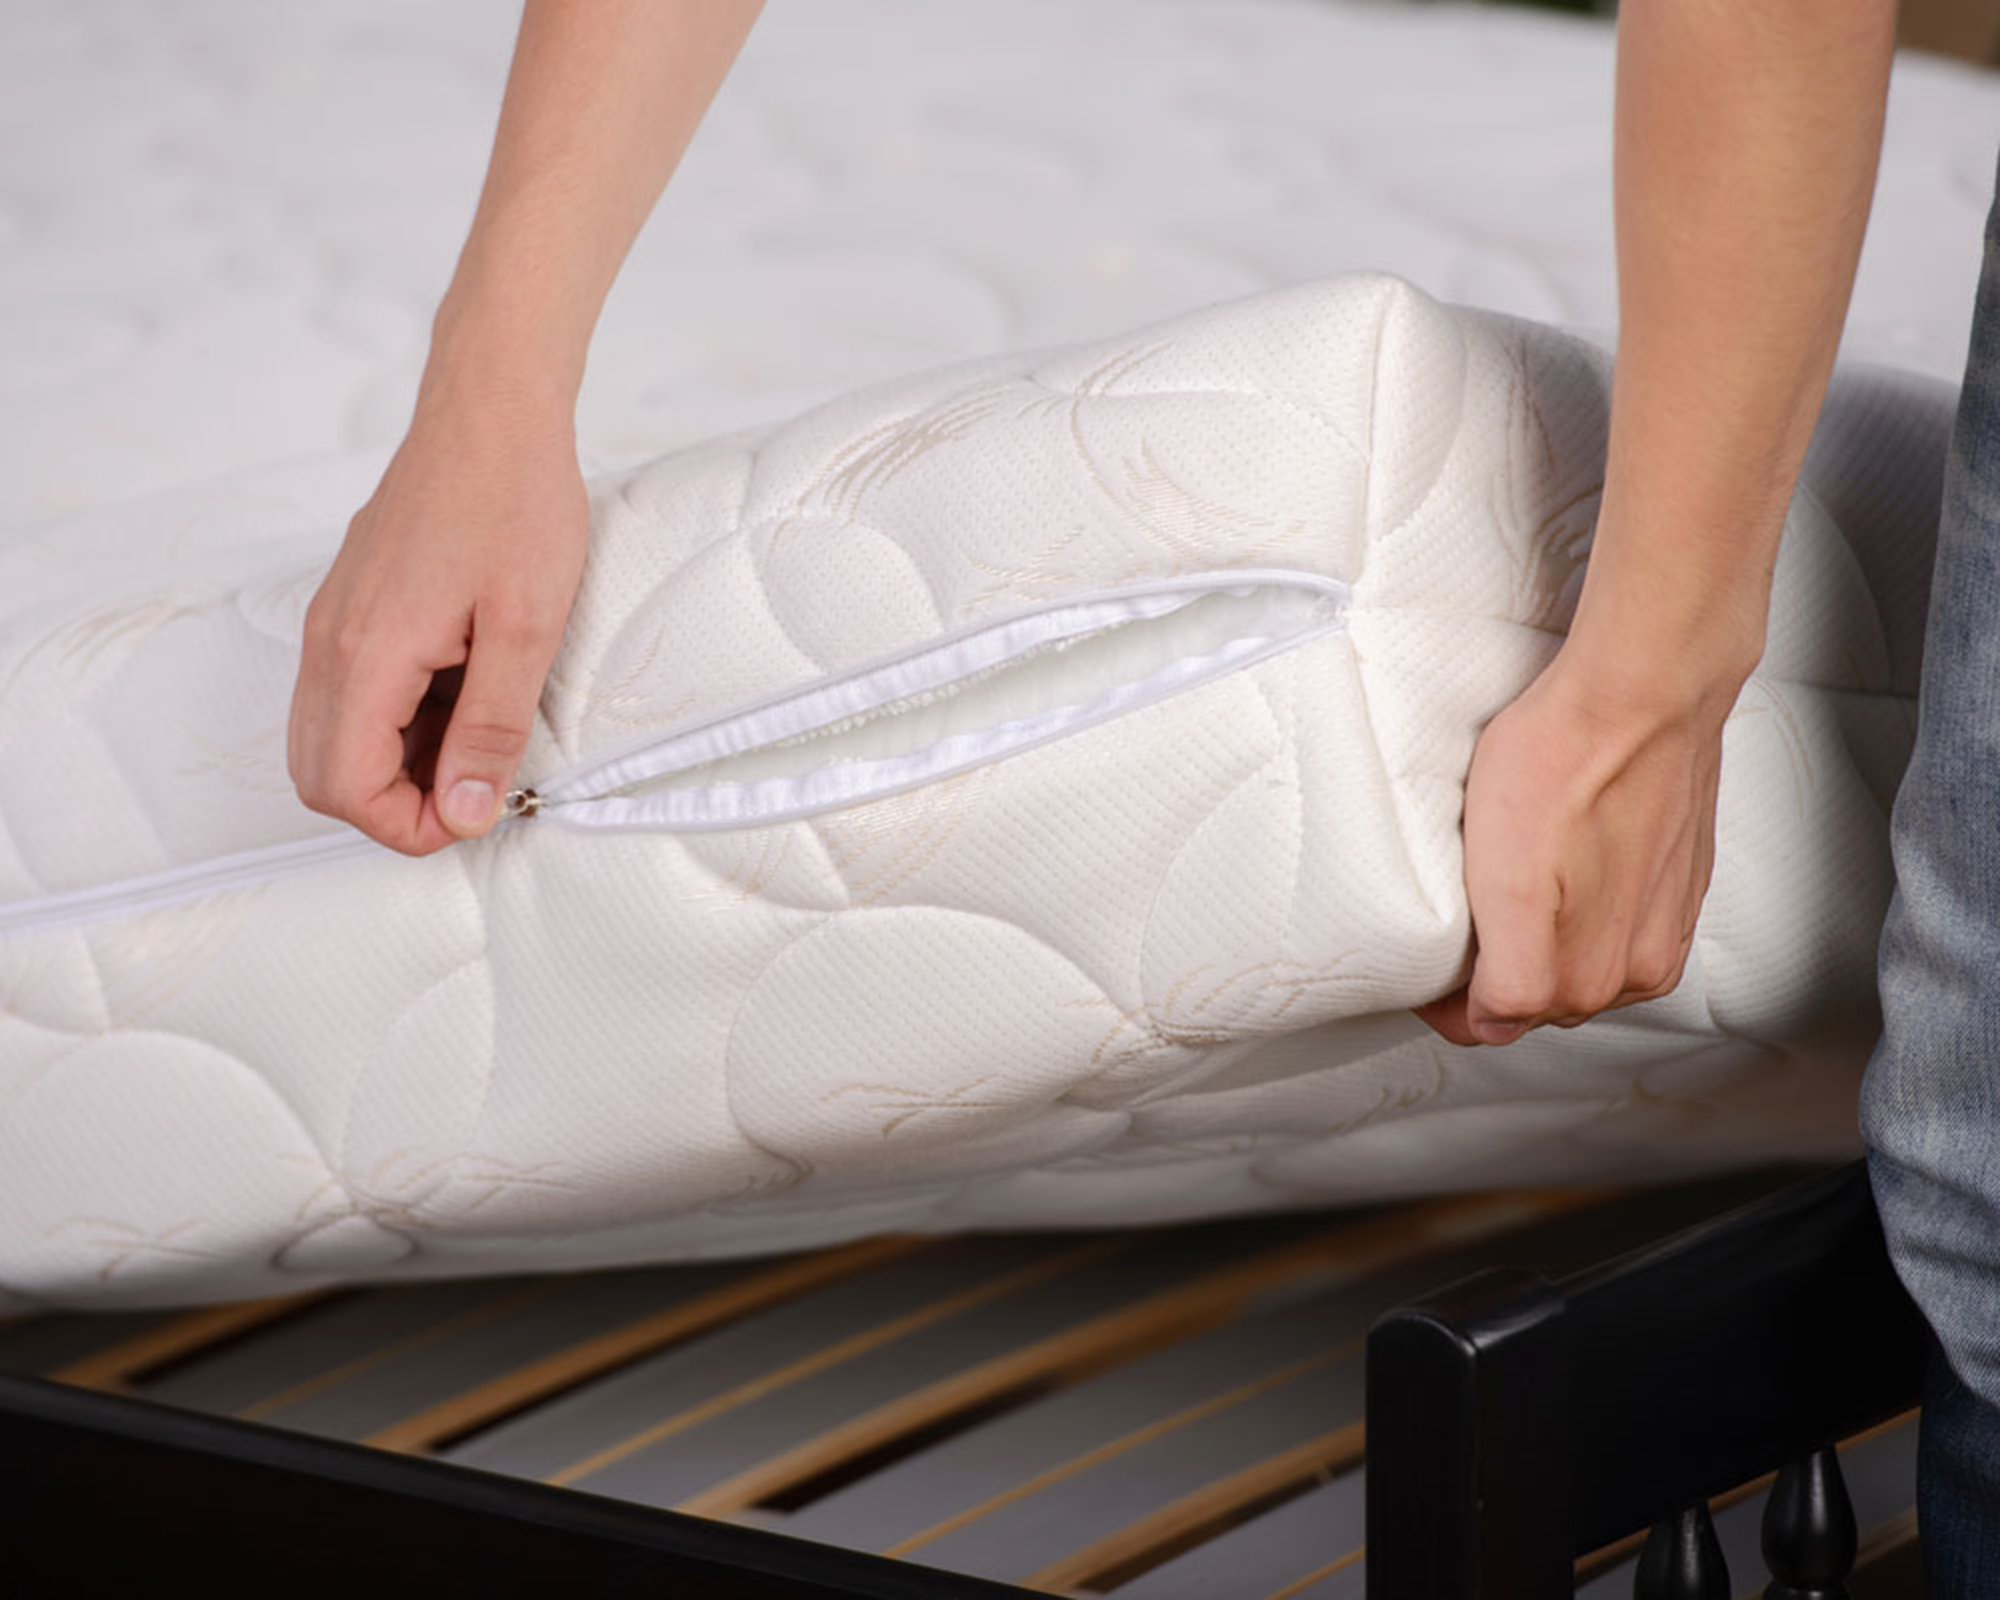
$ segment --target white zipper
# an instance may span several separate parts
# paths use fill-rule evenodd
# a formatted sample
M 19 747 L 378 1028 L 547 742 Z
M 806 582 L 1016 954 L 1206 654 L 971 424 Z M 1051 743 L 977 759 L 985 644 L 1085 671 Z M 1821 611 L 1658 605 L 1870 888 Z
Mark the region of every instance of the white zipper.
M 707 831 L 774 824 L 904 791 L 1034 747 L 1342 628 L 1349 587 L 1336 579 L 1289 569 L 1242 568 L 1189 574 L 1106 590 L 995 621 L 979 621 L 803 690 L 788 689 L 700 724 L 591 756 L 536 782 L 509 790 L 490 838 L 539 818 L 586 830 Z M 877 760 L 847 759 L 787 775 L 633 794 L 613 792 L 746 755 L 832 738 L 949 695 L 1043 651 L 1063 649 L 1219 594 L 1248 597 L 1273 586 L 1315 595 L 1305 627 L 1225 639 L 1215 650 L 1173 659 L 1137 680 L 1119 683 L 1080 703 L 1055 706 Z M 0 905 L 0 937 L 43 932 L 265 882 L 339 861 L 402 854 L 349 826 L 339 831 L 238 852 L 179 867 Z
M 338 832 L 293 840 L 142 875 L 0 905 L 0 937 L 56 930 L 118 914 L 141 911 L 211 893 L 248 886 L 333 862 L 370 854 L 393 855 L 399 853 L 349 826 Z

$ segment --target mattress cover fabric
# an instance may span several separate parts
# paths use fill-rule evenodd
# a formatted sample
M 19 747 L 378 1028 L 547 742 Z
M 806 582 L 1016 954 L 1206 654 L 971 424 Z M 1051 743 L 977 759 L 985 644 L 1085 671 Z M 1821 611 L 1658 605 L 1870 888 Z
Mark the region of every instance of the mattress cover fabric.
M 242 504 L 138 506 L 0 552 L 0 1289 L 9 1304 L 162 1305 L 368 1280 L 767 1252 L 891 1229 L 1103 1225 L 1509 1183 L 1622 1180 L 1852 1150 L 1854 1087 L 1874 1034 L 1873 948 L 1891 884 L 1885 817 L 1909 745 L 1950 389 L 1863 367 L 1839 373 L 1780 547 L 1768 648 L 1727 726 L 1715 874 L 1683 985 L 1671 996 L 1493 1050 L 1450 1047 L 1403 1010 L 1459 982 L 1470 953 L 1457 824 L 1476 733 L 1552 655 L 1581 581 L 1602 470 L 1609 356 L 1594 344 L 1533 323 L 1441 303 L 1393 276 L 1359 273 L 1218 303 L 1108 339 L 980 358 L 865 388 L 773 427 L 736 432 L 595 481 L 589 566 L 520 773 L 544 803 L 481 840 L 407 858 L 301 807 L 285 774 L 285 725 L 304 609 L 338 543 L 339 525 L 288 530 L 270 478 Z M 256 865 L 325 847 L 295 871 Z
M 1617 318 L 1610 182 L 1614 32 L 1609 22 L 1508 5 L 1318 0 L 801 0 L 766 7 L 606 306 L 578 419 L 578 438 L 597 466 L 626 466 L 730 428 L 768 423 L 860 384 L 987 352 L 1080 340 L 1211 302 L 1347 269 L 1391 270 L 1443 298 L 1558 324 L 1609 329 Z M 268 464 L 339 453 L 366 455 L 325 513 L 352 514 L 406 425 L 429 328 L 477 195 L 518 11 L 493 0 L 317 0 L 309 6 L 232 0 L 8 0 L 0 79 L 0 531 Z M 1879 181 L 1845 335 L 1845 354 L 1959 380 L 2000 127 L 2000 75 L 1907 51 L 1894 67 Z

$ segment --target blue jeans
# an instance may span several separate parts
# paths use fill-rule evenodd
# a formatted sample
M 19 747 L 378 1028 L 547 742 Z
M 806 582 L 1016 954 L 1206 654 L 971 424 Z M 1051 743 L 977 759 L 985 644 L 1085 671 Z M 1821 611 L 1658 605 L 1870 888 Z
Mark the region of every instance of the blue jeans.
M 1895 1267 L 1935 1334 L 1919 1447 L 1919 1519 L 1931 1600 L 2000 1596 L 2000 180 L 1996 180 L 1965 378 L 1952 437 L 1922 662 L 1915 746 L 1891 813 L 1895 886 L 1877 958 L 1884 1025 L 1864 1077 L 1861 1120 L 1874 1192 Z

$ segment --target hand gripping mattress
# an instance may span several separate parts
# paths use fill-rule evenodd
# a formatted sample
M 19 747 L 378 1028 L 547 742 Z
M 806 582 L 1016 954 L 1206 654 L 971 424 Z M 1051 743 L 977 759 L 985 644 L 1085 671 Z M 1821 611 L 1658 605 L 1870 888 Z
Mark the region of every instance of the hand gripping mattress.
M 1950 389 L 1874 368 L 1839 373 L 1780 550 L 1768 650 L 1727 725 L 1715 873 L 1684 982 L 1673 995 L 1493 1050 L 1450 1047 L 1407 1013 L 1469 971 L 1459 832 L 1463 779 L 1478 732 L 1556 650 L 1580 583 L 1601 481 L 1610 357 L 1591 343 L 1364 273 L 1254 295 L 1093 343 L 984 358 L 863 389 L 775 427 L 735 433 L 594 482 L 590 563 L 520 773 L 519 809 L 485 839 L 410 858 L 302 808 L 285 773 L 285 728 L 304 609 L 339 541 L 338 525 L 258 536 L 270 496 L 245 501 L 228 538 L 197 538 L 170 508 L 133 508 L 0 551 L 0 1287 L 8 1304 L 165 1305 L 371 1280 L 769 1252 L 880 1231 L 1122 1224 L 1504 1184 L 1640 1179 L 1852 1150 L 1855 1085 L 1874 1036 L 1873 950 L 1892 881 L 1885 821 L 1910 741 Z

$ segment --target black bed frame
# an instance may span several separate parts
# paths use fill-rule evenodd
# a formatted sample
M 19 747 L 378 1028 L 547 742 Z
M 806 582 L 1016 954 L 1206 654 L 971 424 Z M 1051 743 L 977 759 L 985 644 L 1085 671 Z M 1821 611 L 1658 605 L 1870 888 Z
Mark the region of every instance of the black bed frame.
M 1642 1600 L 1730 1600 L 1708 1509 L 1709 1497 L 1777 1471 L 1763 1521 L 1764 1552 L 1774 1571 L 1768 1600 L 1834 1600 L 1855 1558 L 1856 1529 L 1831 1445 L 1918 1404 L 1927 1332 L 1890 1266 L 1862 1164 L 1795 1185 L 1556 1284 L 1520 1271 L 1489 1270 L 1384 1316 L 1370 1335 L 1367 1377 L 1369 1594 L 1387 1600 L 1536 1600 L 1572 1594 L 1575 1559 L 1642 1528 L 1649 1530 L 1636 1591 Z
M 1777 1470 L 1764 1521 L 1774 1600 L 1833 1600 L 1854 1557 L 1855 1532 L 1831 1443 L 1914 1406 L 1921 1390 L 1925 1330 L 1890 1268 L 1860 1164 L 1804 1182 L 1556 1284 L 1515 1270 L 1489 1270 L 1384 1316 L 1368 1341 L 1367 1586 L 1373 1600 L 1535 1600 L 1572 1594 L 1578 1557 L 1648 1527 L 1637 1590 L 1647 1600 L 1727 1597 L 1707 1498 Z M 0 1376 L 0 1595 L 29 1597 L 158 1594 L 331 1597 L 690 1596 L 713 1600 L 978 1600 L 1030 1591 L 605 1497 L 33 1378 Z

